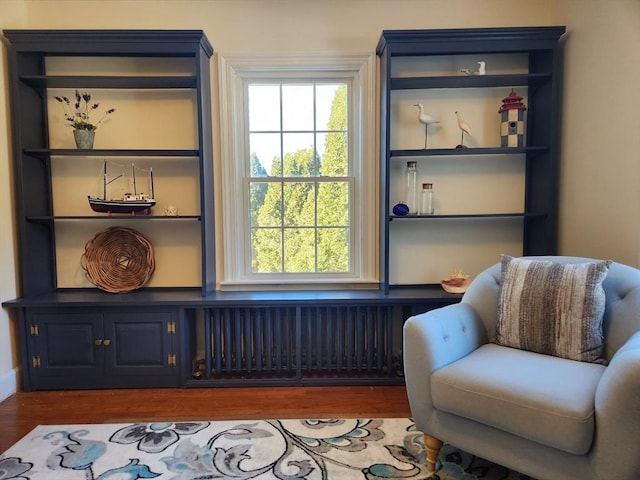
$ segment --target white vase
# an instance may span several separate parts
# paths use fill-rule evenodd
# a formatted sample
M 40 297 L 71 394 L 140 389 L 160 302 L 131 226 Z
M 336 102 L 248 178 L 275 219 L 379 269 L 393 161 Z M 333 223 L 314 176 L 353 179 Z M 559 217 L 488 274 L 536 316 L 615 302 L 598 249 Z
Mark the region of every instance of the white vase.
M 95 134 L 95 130 L 78 129 L 74 129 L 73 132 L 76 145 L 77 149 L 93 149 L 94 140 Z

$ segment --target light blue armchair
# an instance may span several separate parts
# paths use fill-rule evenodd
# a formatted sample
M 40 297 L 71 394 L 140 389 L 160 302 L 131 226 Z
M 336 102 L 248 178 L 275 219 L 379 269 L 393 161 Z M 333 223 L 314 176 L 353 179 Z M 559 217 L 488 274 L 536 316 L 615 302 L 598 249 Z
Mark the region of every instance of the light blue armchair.
M 443 441 L 468 452 L 541 480 L 640 480 L 640 270 L 613 262 L 602 284 L 606 297 L 603 325 L 605 364 L 582 362 L 494 344 L 502 265 L 494 265 L 476 277 L 459 303 L 412 317 L 404 325 L 404 366 L 409 401 L 417 429 L 425 434 L 428 470 L 435 470 L 437 456 Z M 572 257 L 534 257 L 564 264 L 587 262 L 591 259 Z

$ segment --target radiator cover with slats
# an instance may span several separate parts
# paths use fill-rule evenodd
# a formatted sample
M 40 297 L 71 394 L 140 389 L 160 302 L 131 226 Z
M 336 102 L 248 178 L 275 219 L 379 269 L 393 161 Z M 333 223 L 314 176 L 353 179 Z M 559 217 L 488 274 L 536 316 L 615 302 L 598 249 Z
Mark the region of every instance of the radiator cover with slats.
M 193 359 L 190 385 L 218 386 L 244 384 L 337 384 L 341 383 L 384 384 L 402 384 L 402 345 L 401 328 L 406 315 L 400 306 L 383 305 L 379 306 L 279 306 L 206 308 L 202 319 L 204 343 L 198 346 L 199 353 Z

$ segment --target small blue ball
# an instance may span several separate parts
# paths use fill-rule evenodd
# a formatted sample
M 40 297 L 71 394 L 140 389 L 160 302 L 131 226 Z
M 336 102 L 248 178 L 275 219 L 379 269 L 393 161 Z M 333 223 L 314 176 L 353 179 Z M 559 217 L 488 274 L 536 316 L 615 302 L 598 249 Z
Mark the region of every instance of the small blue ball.
M 400 216 L 404 216 L 409 214 L 409 208 L 405 203 L 401 202 L 394 206 L 392 210 L 395 215 Z

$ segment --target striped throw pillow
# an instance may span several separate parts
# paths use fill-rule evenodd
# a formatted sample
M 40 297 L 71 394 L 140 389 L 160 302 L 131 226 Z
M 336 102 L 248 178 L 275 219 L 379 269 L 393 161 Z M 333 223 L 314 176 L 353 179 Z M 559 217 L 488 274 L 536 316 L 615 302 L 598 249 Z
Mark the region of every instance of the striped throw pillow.
M 561 264 L 550 261 L 512 257 L 504 254 L 501 259 L 501 275 L 495 343 L 502 345 L 579 361 L 597 362 L 603 354 L 603 342 L 602 323 L 605 306 L 605 295 L 602 284 L 612 261 L 599 261 L 571 264 Z

